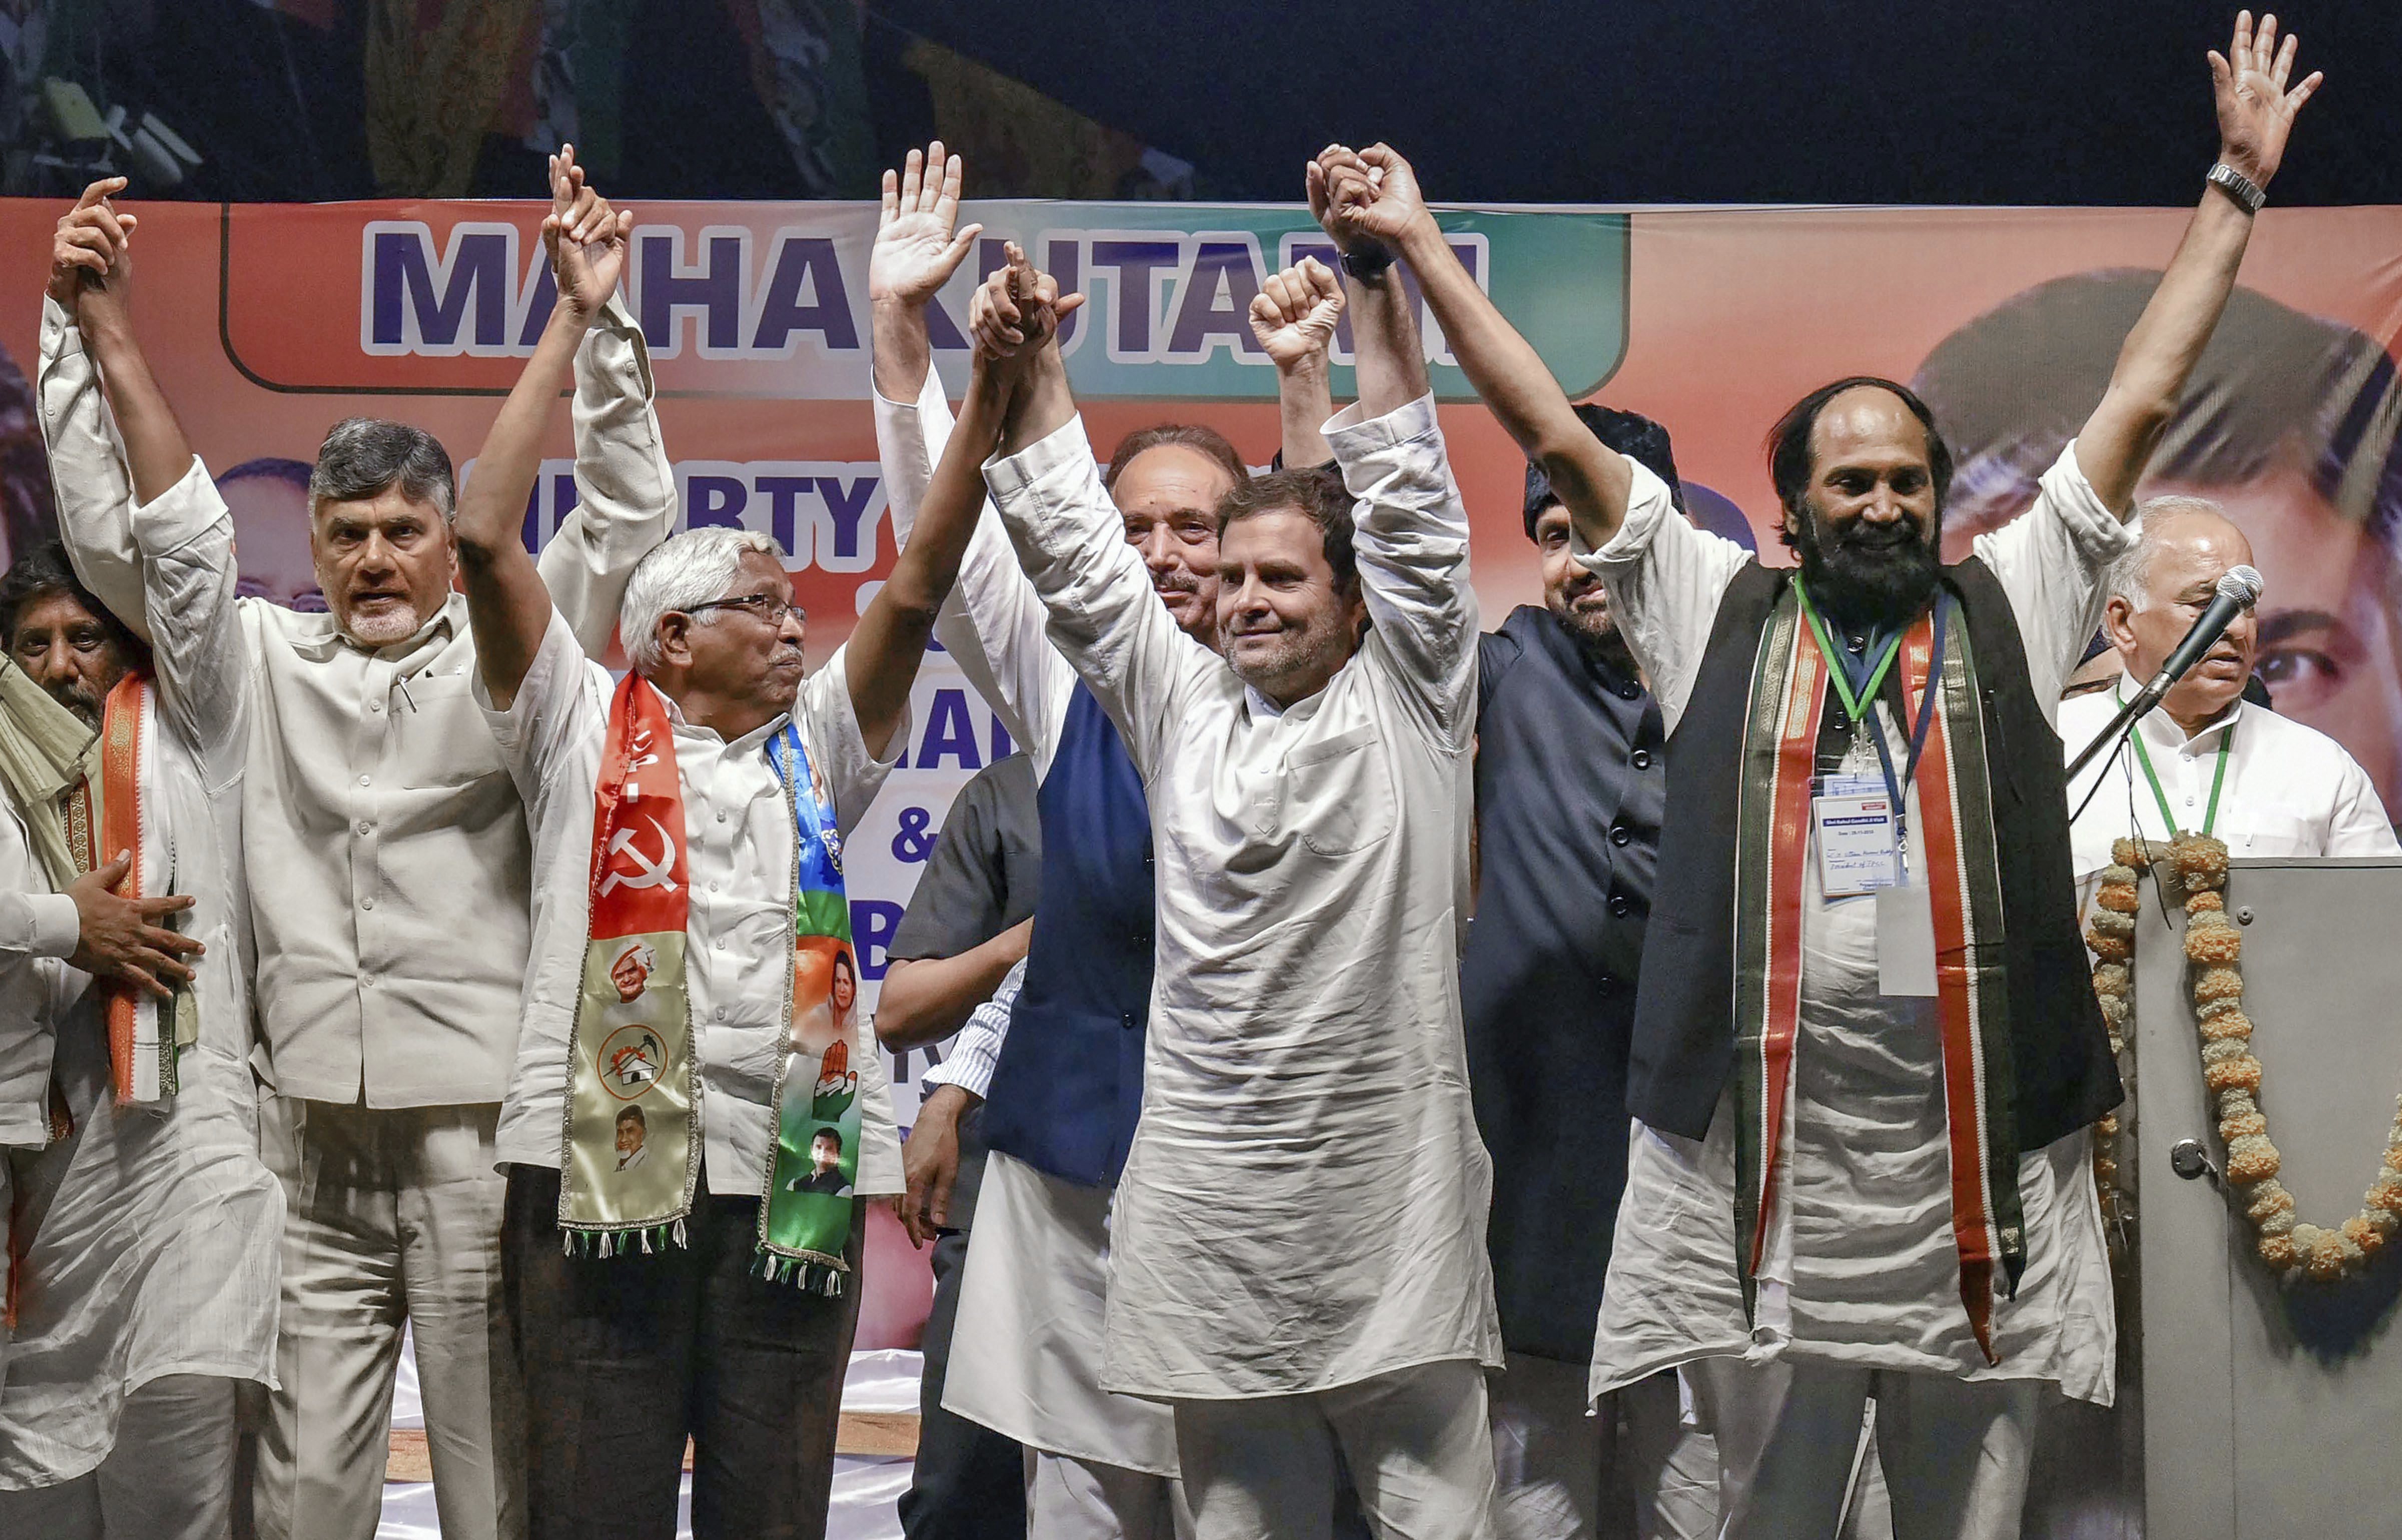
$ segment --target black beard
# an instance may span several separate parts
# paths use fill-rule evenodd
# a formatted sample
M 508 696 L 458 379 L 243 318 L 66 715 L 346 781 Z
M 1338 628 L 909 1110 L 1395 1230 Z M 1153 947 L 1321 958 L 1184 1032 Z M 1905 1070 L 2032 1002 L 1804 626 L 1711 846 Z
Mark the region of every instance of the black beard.
M 1833 540 L 1822 540 L 1815 511 L 1805 505 L 1796 543 L 1802 575 L 1811 598 L 1823 613 L 1869 629 L 1900 629 L 1913 621 L 1932 598 L 1940 579 L 1940 559 L 1915 519 L 1875 528 L 1857 519 Z

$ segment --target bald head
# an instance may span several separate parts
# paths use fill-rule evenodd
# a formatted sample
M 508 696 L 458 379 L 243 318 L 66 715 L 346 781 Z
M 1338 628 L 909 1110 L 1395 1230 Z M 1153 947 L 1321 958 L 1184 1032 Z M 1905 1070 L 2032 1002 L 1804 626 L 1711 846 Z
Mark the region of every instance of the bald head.
M 2219 581 L 2232 568 L 2252 563 L 2252 547 L 2243 533 L 2216 504 L 2199 497 L 2174 496 L 2153 499 L 2139 507 L 2139 543 L 2111 568 L 2105 627 L 2133 679 L 2143 681 L 2155 674 L 2210 603 Z M 2240 695 L 2257 657 L 2257 629 L 2253 612 L 2245 611 L 2163 700 L 2162 708 L 2189 733 L 2217 717 Z

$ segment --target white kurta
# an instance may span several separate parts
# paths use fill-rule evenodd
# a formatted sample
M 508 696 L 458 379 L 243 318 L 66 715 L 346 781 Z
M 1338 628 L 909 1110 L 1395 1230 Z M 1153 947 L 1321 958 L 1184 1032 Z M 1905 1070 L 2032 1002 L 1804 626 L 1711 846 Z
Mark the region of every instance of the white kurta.
M 1112 1188 L 1080 1187 L 997 1150 L 988 1154 L 959 1289 L 944 1407 L 1042 1453 L 1166 1478 L 1178 1474 L 1172 1413 L 1161 1404 L 1112 1394 L 1101 1384 Z M 1074 669 L 1048 639 L 1048 612 L 1019 565 L 997 513 L 987 502 L 936 627 L 937 638 L 1042 777 L 1047 774 L 1078 682 Z M 876 393 L 877 438 L 895 529 L 905 540 L 954 425 L 938 375 L 930 367 L 916 403 L 904 406 Z M 982 1097 L 1001 1053 L 1025 967 L 1022 961 L 956 1037 L 945 1063 L 925 1077 L 925 1088 L 951 1082 Z
M 811 767 L 828 790 L 845 837 L 866 812 L 908 736 L 905 723 L 892 736 L 892 759 L 877 760 L 860 736 L 840 651 L 803 683 L 793 711 L 730 743 L 668 704 L 683 800 L 690 901 L 687 975 L 691 1020 L 703 1077 L 699 1111 L 708 1191 L 716 1196 L 756 1197 L 764 1189 L 775 1135 L 772 1101 L 792 971 L 793 815 L 768 753 L 788 722 L 796 722 Z M 614 679 L 583 655 L 573 628 L 556 610 L 538 653 L 507 711 L 484 711 L 530 814 L 534 838 L 533 946 L 513 1079 L 496 1134 L 497 1162 L 557 1169 L 561 1164 L 568 1052 L 588 936 L 594 806 Z M 861 1079 L 861 1146 L 854 1191 L 864 1197 L 903 1191 L 897 1130 L 880 1056 L 862 1038 L 854 1011 L 849 1054 Z
M 2402 853 L 2370 777 L 2336 740 L 2304 724 L 2238 699 L 2225 715 L 2191 736 L 2157 708 L 2136 726 L 2179 828 L 2200 831 L 2207 818 L 2222 744 L 2229 757 L 2213 832 L 2227 843 L 2232 857 L 2384 857 Z M 2068 788 L 2071 809 L 2093 794 L 2072 826 L 2073 865 L 2082 886 L 2110 861 L 2111 844 L 2131 834 L 2160 842 L 2175 833 L 2162 819 L 2159 802 L 2130 743 L 2080 775 Z M 2072 756 L 2107 725 L 2128 693 L 2124 678 L 2113 688 L 2063 703 L 2058 720 L 2064 749 Z
M 1164 1400 L 1267 1396 L 1332 1389 L 1393 1370 L 1449 1360 L 1502 1361 L 1483 1233 L 1491 1174 L 1470 1114 L 1457 993 L 1457 953 L 1466 907 L 1477 628 L 1465 518 L 1429 397 L 1367 422 L 1346 411 L 1327 431 L 1354 498 L 1358 567 L 1373 626 L 1359 653 L 1319 694 L 1278 714 L 1176 625 L 1160 602 L 1101 483 L 1080 421 L 986 470 L 1023 565 L 1051 613 L 1050 635 L 1112 715 L 1147 789 L 1158 863 L 1158 937 L 1141 1117 L 1116 1200 L 1103 1384 Z
M 250 684 L 242 830 L 248 866 L 267 876 L 248 897 L 256 942 L 254 987 L 264 1048 L 257 1066 L 283 1095 L 380 1108 L 496 1103 L 504 1093 L 518 1027 L 515 1011 L 529 956 L 529 834 L 517 794 L 469 693 L 476 660 L 463 599 L 455 594 L 412 637 L 369 649 L 344 638 L 332 618 L 247 598 L 218 640 Z M 541 555 L 542 578 L 589 653 L 605 650 L 631 568 L 672 526 L 676 489 L 659 433 L 642 335 L 614 298 L 575 355 L 576 505 Z M 169 646 L 186 623 L 175 612 L 145 612 L 124 508 L 131 501 L 94 365 L 66 312 L 46 300 L 38 388 L 62 527 L 79 576 L 134 630 Z
M 241 887 L 241 778 L 247 695 L 237 647 L 230 518 L 198 460 L 181 483 L 131 516 L 148 606 L 177 620 L 159 640 L 157 733 L 143 746 L 140 793 L 172 851 L 175 890 L 196 897 L 185 930 L 208 948 L 196 966 L 199 1037 L 178 1058 L 179 1092 L 155 1105 L 114 1106 L 99 993 L 57 1018 L 57 1070 L 78 1125 L 74 1139 L 18 1166 L 36 1225 L 0 1408 L 0 1488 L 47 1487 L 95 1469 L 113 1449 L 124 1396 L 163 1375 L 211 1375 L 273 1383 L 283 1193 L 258 1155 L 247 997 L 237 937 Z M 63 999 L 81 996 L 86 975 L 57 962 Z M 164 891 L 166 873 L 145 869 L 145 889 Z M 0 842 L 18 846 L 22 832 L 10 820 Z
M 1746 1325 L 1737 1276 L 1732 1104 L 1723 1098 L 1705 1139 L 1695 1142 L 1636 1124 L 1589 1388 L 1596 1396 L 1682 1362 L 1707 1356 L 1786 1357 L 1981 1379 L 2050 1379 L 2070 1396 L 2107 1403 L 2113 1392 L 2115 1327 L 2106 1257 L 2084 1133 L 2021 1155 L 2019 1176 L 2029 1258 L 2016 1298 L 1996 1298 L 1991 1329 L 1999 1365 L 1986 1364 L 1959 1298 L 1938 1024 L 1932 999 L 1885 997 L 1878 992 L 1872 899 L 1824 899 L 1815 855 L 1805 863 L 1801 1023 L 1755 1321 Z M 1605 580 L 1621 628 L 1646 669 L 1672 734 L 1683 714 L 1723 595 L 1749 553 L 1674 516 L 1663 484 L 1638 465 L 1626 524 L 1608 547 L 1578 557 Z M 2052 703 L 2100 619 L 2102 572 L 2134 539 L 2085 482 L 2070 448 L 2045 476 L 2034 509 L 1975 545 L 2010 599 L 2038 700 Z M 1878 776 L 1873 748 L 1857 741 L 1849 772 Z M 1913 816 L 1910 861 L 1925 871 Z M 1885 713 L 1888 744 L 1908 741 Z

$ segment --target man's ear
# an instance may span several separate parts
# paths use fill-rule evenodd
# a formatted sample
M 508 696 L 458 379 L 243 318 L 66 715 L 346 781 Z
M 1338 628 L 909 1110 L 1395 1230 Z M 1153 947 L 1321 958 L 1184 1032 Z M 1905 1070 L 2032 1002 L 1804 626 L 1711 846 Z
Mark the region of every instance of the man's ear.
M 656 624 L 661 662 L 681 666 L 688 665 L 691 657 L 689 636 L 693 622 L 691 617 L 680 612 L 670 612 L 661 615 Z
M 2135 641 L 2131 624 L 2134 606 L 2124 596 L 2113 595 L 2106 599 L 2103 623 L 2105 635 L 2113 646 L 2123 653 L 2132 648 Z

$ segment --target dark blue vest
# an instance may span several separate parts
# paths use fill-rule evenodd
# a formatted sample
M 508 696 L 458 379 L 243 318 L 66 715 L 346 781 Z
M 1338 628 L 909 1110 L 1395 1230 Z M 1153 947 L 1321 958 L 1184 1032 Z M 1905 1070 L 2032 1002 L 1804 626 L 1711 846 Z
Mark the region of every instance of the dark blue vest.
M 1090 1186 L 1114 1185 L 1124 1168 L 1140 1108 L 1147 1017 L 1153 982 L 1155 888 L 1146 792 L 1116 728 L 1090 691 L 1079 683 L 1066 715 L 1056 752 L 1037 795 L 1042 839 L 1041 893 L 1024 980 L 982 1117 L 987 1145 L 1064 1180 Z

